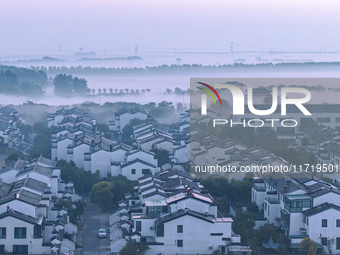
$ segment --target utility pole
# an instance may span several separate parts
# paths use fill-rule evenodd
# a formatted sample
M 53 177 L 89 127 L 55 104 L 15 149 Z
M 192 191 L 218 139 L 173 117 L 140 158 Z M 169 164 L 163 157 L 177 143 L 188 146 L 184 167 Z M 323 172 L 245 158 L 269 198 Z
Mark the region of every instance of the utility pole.
M 138 45 L 139 44 L 135 43 L 135 55 L 139 54 L 138 53 Z
M 59 45 L 59 52 L 63 51 L 62 50 L 62 46 L 61 48 L 62 44 L 63 43 L 58 43 Z
M 234 49 L 234 42 L 230 42 L 230 52 L 233 53 Z

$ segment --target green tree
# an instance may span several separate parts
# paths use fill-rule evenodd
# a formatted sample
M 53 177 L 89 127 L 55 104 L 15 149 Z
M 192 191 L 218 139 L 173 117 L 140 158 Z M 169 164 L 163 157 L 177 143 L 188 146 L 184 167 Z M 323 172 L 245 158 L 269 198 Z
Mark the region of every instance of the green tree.
M 33 132 L 37 134 L 41 134 L 50 135 L 51 131 L 44 123 L 40 122 L 37 122 L 33 124 Z
M 22 152 L 21 152 L 14 150 L 10 150 L 9 153 L 9 157 L 8 155 L 7 160 L 13 161 L 17 161 L 20 157 L 20 159 L 25 159 L 25 158 Z
M 133 133 L 133 127 L 129 124 L 128 124 L 124 126 L 122 130 L 123 135 L 123 139 L 131 139 L 131 137 L 130 137 Z
M 247 211 L 251 212 L 255 214 L 258 214 L 259 213 L 259 209 L 255 202 L 252 202 L 248 204 L 247 207 Z
M 317 251 L 316 244 L 315 242 L 308 237 L 306 237 L 301 241 L 299 249 L 299 253 L 306 255 L 315 255 Z
M 21 124 L 20 126 L 20 130 L 24 135 L 25 137 L 24 139 L 27 143 L 29 136 L 29 135 L 33 133 L 33 127 L 31 125 L 27 124 Z
M 124 247 L 120 250 L 119 254 L 122 255 L 144 255 L 145 253 L 149 248 L 148 246 L 142 243 L 137 243 L 127 242 Z
M 60 74 L 56 76 L 53 81 L 54 87 L 54 92 L 59 95 L 71 95 L 73 91 L 73 79 L 72 75 Z
M 74 77 L 73 82 L 72 80 L 72 85 L 74 93 L 79 94 L 87 94 L 88 89 L 88 85 L 86 80 L 83 78 Z
M 230 183 L 230 191 L 231 195 L 230 197 L 232 202 L 234 203 L 238 203 L 242 202 L 242 203 L 246 204 L 250 203 L 251 199 L 251 196 L 248 194 L 251 194 L 252 183 L 250 181 L 246 180 L 232 180 Z
M 219 211 L 224 215 L 228 215 L 227 214 L 229 210 L 229 201 L 228 197 L 224 194 L 222 198 L 219 200 L 218 207 Z
M 6 70 L 5 72 L 2 70 L 1 69 L 0 76 L 0 86 L 17 86 L 19 84 L 18 79 L 15 73 L 9 70 Z
M 33 149 L 30 152 L 30 157 L 33 158 L 39 157 L 42 153 L 42 156 L 47 157 L 49 158 L 51 154 L 51 144 L 49 136 L 45 134 L 37 134 L 34 139 Z
M 279 243 L 278 253 L 283 254 L 288 254 L 288 247 L 290 243 L 290 239 L 282 233 L 278 233 L 276 229 L 274 229 L 273 225 L 269 224 L 265 224 L 265 225 L 259 227 L 258 230 L 254 230 L 252 233 L 252 237 L 250 238 L 249 243 L 251 246 L 254 253 L 258 254 L 262 254 L 265 252 L 265 248 L 262 245 L 263 242 L 267 243 L 270 238 L 271 235 L 273 237 L 272 238 L 275 243 Z
M 309 140 L 305 137 L 301 140 L 301 145 L 303 146 L 307 146 L 309 144 Z
M 172 90 L 168 88 L 166 90 L 166 94 L 171 95 L 172 94 Z
M 91 173 L 90 171 L 86 171 L 82 168 L 78 168 L 74 162 L 72 161 L 59 160 L 57 164 L 57 165 L 61 170 L 61 177 L 65 182 L 72 181 L 74 184 L 76 193 L 81 195 L 85 194 L 85 195 L 89 194 L 94 184 L 98 183 L 100 180 L 100 175 L 99 171 L 94 172 L 96 173 Z
M 59 209 L 60 208 L 64 207 L 68 209 L 68 214 L 70 218 L 70 222 L 74 224 L 76 224 L 77 219 L 78 215 L 82 215 L 84 212 L 84 208 L 86 207 L 86 203 L 84 201 L 78 200 L 73 203 L 70 201 L 69 200 L 57 199 L 55 202 L 54 206 Z
M 158 161 L 158 165 L 159 167 L 165 165 L 163 164 L 169 163 L 169 152 L 167 150 L 163 149 L 152 148 L 151 151 L 151 152 L 155 153 L 155 157 Z
M 27 81 L 23 81 L 19 86 L 19 87 L 21 94 L 25 95 L 29 95 L 36 96 L 43 95 L 44 91 L 42 90 L 41 86 L 38 85 L 33 82 Z
M 115 185 L 111 182 L 106 181 L 102 181 L 94 185 L 91 190 L 90 195 L 91 202 L 95 203 L 99 207 L 104 210 L 107 211 L 111 210 L 113 207 L 113 201 L 114 195 L 112 191 Z
M 242 239 L 241 239 L 243 244 L 248 244 L 248 243 L 252 236 L 254 225 L 255 227 L 255 214 L 251 212 L 243 211 L 245 212 L 239 212 L 236 217 L 234 223 L 233 227 L 234 231 L 242 237 Z

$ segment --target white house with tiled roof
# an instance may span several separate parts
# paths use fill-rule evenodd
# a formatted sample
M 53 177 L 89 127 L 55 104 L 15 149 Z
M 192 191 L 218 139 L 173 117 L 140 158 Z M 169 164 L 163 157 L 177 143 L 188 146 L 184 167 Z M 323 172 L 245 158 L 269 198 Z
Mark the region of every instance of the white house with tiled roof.
M 131 120 L 136 119 L 143 120 L 147 119 L 148 115 L 148 114 L 144 108 L 138 107 L 134 107 L 130 108 L 122 107 L 124 108 L 120 108 L 114 115 L 116 119 L 109 121 L 109 126 L 110 130 L 122 132 L 123 128 L 128 124 L 129 124 Z
M 234 234 L 232 230 L 232 219 L 223 217 L 219 213 L 213 199 L 208 193 L 200 193 L 204 187 L 191 179 L 189 173 L 174 168 L 170 166 L 164 166 L 163 171 L 156 175 L 144 176 L 138 179 L 138 186 L 135 187 L 135 191 L 133 196 L 127 194 L 125 198 L 126 202 L 121 201 L 119 210 L 110 217 L 110 241 L 111 252 L 119 252 L 127 240 L 144 243 L 150 247 L 146 254 L 210 254 L 214 249 L 224 253 L 226 250 L 227 245 L 239 244 L 241 240 L 239 235 Z M 131 216 L 128 222 L 132 222 L 132 230 L 127 232 L 119 225 L 123 222 L 119 219 L 119 213 L 125 209 Z M 122 238 L 124 232 L 125 238 Z
M 334 186 L 319 179 L 307 173 L 292 173 L 283 175 L 282 178 L 257 178 L 253 180 L 252 197 L 252 201 L 256 203 L 264 212 L 263 216 L 267 223 L 273 224 L 285 231 L 285 233 L 291 240 L 291 246 L 289 247 L 292 252 L 297 251 L 299 244 L 305 237 L 309 237 L 316 242 L 319 248 L 323 247 L 327 249 L 327 243 L 331 242 L 332 252 L 339 252 L 340 250 L 340 190 Z
M 18 178 L 18 180 L 8 183 L 1 181 L 0 186 L 0 252 L 7 251 L 16 254 L 50 254 L 52 250 L 57 250 L 64 254 L 72 255 L 75 250 L 75 242 L 63 238 L 65 233 L 72 235 L 77 234 L 77 227 L 69 222 L 68 211 L 66 208 L 55 208 L 52 199 L 52 191 L 55 190 L 50 183 L 39 180 L 39 175 L 33 176 L 38 178 L 32 178 L 31 170 L 24 169 L 20 169 L 19 165 L 25 165 L 29 167 L 35 166 L 32 169 L 39 167 L 40 171 L 34 170 L 42 175 L 47 173 L 47 166 L 53 167 L 55 164 L 47 159 L 41 157 L 29 162 L 23 162 L 19 161 L 15 165 L 21 172 L 25 172 L 25 178 Z M 69 188 L 73 185 L 61 185 L 57 182 L 59 189 L 64 187 L 64 192 L 70 192 Z M 64 193 L 59 190 L 58 193 L 62 195 Z M 61 200 L 65 197 L 60 196 Z

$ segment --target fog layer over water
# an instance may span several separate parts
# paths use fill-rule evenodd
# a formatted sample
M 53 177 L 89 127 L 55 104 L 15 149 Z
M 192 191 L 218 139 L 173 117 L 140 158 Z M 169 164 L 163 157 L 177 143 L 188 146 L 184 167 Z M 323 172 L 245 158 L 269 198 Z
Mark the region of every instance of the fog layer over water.
M 146 77 L 121 78 L 113 77 L 86 77 L 90 88 L 101 89 L 106 88 L 107 94 L 83 96 L 66 97 L 62 97 L 54 95 L 52 87 L 48 87 L 44 96 L 37 98 L 22 96 L 18 96 L 0 95 L 1 104 L 21 104 L 27 101 L 51 105 L 63 105 L 80 104 L 84 102 L 93 102 L 103 104 L 106 102 L 134 102 L 142 104 L 147 104 L 150 102 L 154 102 L 158 103 L 164 101 L 170 101 L 175 104 L 179 102 L 189 105 L 190 99 L 188 94 L 183 95 L 165 94 L 166 87 L 173 91 L 176 87 L 186 90 L 190 87 L 190 76 L 162 76 L 152 77 Z M 311 91 L 312 95 L 311 103 L 339 103 L 340 92 L 327 91 Z M 151 91 L 143 95 L 112 95 L 108 92 L 110 88 L 121 90 L 126 88 L 133 89 L 151 89 Z M 323 77 L 320 75 L 313 74 L 305 72 L 299 75 L 295 73 L 286 73 L 282 72 L 280 73 L 271 74 L 270 78 L 294 77 L 298 78 L 303 77 Z M 225 82 L 235 80 L 235 77 L 252 78 L 260 78 L 269 77 L 262 73 L 244 73 L 241 77 L 240 73 L 234 74 L 230 73 L 230 79 L 226 75 Z M 319 79 L 316 85 L 320 85 L 326 88 L 339 88 L 340 84 L 335 83 L 326 79 Z M 268 82 L 268 84 L 256 84 L 255 87 L 259 86 L 280 85 Z M 284 85 L 305 85 L 304 83 L 300 84 L 295 84 L 292 82 Z M 326 73 L 322 73 L 324 78 L 330 77 Z M 208 78 L 206 74 L 203 78 Z M 307 86 L 312 84 L 306 83 Z M 195 78 L 200 77 L 195 75 Z M 246 81 L 243 82 L 247 85 Z
M 225 83 L 234 77 L 243 78 L 318 78 L 340 77 L 340 73 L 337 66 L 330 68 L 325 65 L 320 68 L 307 66 L 303 68 L 296 68 L 292 66 L 286 69 L 285 67 L 278 70 L 274 68 L 267 67 L 263 69 L 252 67 L 227 70 L 222 72 L 211 72 L 188 74 L 154 75 L 132 76 L 96 75 L 90 75 L 85 72 L 80 74 L 72 74 L 81 78 L 85 78 L 88 82 L 88 87 L 95 90 L 95 94 L 98 94 L 98 89 L 103 90 L 105 88 L 108 94 L 103 95 L 76 96 L 68 98 L 60 97 L 54 95 L 52 86 L 44 89 L 46 92 L 44 96 L 36 98 L 21 96 L 11 96 L 0 94 L 1 104 L 20 104 L 29 101 L 51 105 L 79 104 L 85 102 L 93 102 L 103 104 L 106 102 L 134 102 L 144 104 L 151 102 L 172 101 L 174 104 L 180 102 L 189 105 L 189 95 L 165 95 L 166 88 L 173 90 L 177 87 L 183 90 L 189 89 L 190 83 L 190 78 L 216 78 L 221 77 L 226 78 Z M 327 54 L 305 53 L 269 53 L 261 52 L 243 53 L 239 52 L 222 54 L 210 53 L 203 54 L 165 53 L 154 53 L 142 52 L 139 54 L 145 61 L 88 61 L 88 66 L 95 67 L 115 67 L 119 66 L 130 67 L 141 67 L 166 64 L 191 64 L 214 65 L 232 64 L 240 60 L 243 64 L 259 63 L 302 62 L 316 61 L 323 62 L 340 61 L 340 53 L 336 52 Z M 44 66 L 47 68 L 50 66 L 75 66 L 72 58 L 72 54 L 66 54 L 62 52 L 61 55 L 54 56 L 63 59 L 69 59 L 69 61 L 55 62 L 51 63 L 43 61 L 37 62 L 25 61 L 15 62 L 23 56 L 12 56 L 11 61 L 3 64 L 8 65 L 28 67 L 33 66 Z M 324 91 L 326 92 L 312 92 L 312 103 L 338 103 L 339 93 Z M 109 94 L 110 89 L 119 91 L 122 89 L 136 90 L 151 89 L 149 93 L 142 95 L 123 95 L 117 96 Z M 320 85 L 326 88 L 339 88 L 340 84 L 331 83 L 320 80 Z M 42 55 L 31 55 L 30 58 L 40 59 Z M 122 52 L 114 57 L 124 56 Z M 177 57 L 181 58 L 181 62 L 176 61 Z M 261 57 L 260 61 L 256 60 L 256 57 Z M 55 74 L 47 74 L 53 78 Z M 98 57 L 105 57 L 105 55 L 99 55 Z M 306 85 L 304 84 L 294 84 L 297 85 Z M 259 87 L 264 84 L 258 84 Z M 64 73 L 61 69 L 60 73 Z

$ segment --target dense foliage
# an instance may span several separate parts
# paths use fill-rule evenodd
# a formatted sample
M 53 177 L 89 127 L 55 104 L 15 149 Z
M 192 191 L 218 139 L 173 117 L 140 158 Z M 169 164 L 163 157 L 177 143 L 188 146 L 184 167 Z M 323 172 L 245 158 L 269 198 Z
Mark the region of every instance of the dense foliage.
M 68 200 L 57 199 L 55 202 L 54 206 L 57 208 L 61 208 L 63 207 L 67 208 L 69 217 L 71 223 L 76 224 L 77 220 L 79 216 L 84 214 L 85 207 L 87 206 L 86 202 L 82 200 L 78 200 L 74 202 L 73 203 Z
M 299 251 L 298 249 L 299 253 L 300 253 L 304 255 L 314 255 L 318 252 L 317 251 L 316 243 L 308 237 L 307 237 L 303 239 L 300 244 Z
M 74 77 L 72 75 L 60 74 L 56 76 L 55 77 L 53 81 L 54 87 L 54 92 L 59 95 L 66 95 L 79 94 L 77 95 L 85 94 L 89 92 L 88 86 L 86 80 L 82 78 Z
M 141 255 L 145 254 L 145 253 L 149 248 L 148 246 L 142 243 L 132 242 L 127 242 L 124 247 L 123 247 L 119 253 L 121 255 Z
M 92 188 L 92 186 L 100 181 L 99 172 L 98 170 L 96 173 L 91 173 L 90 171 L 86 171 L 82 168 L 78 168 L 74 162 L 72 161 L 59 160 L 57 164 L 57 165 L 61 170 L 61 178 L 66 182 L 71 181 L 74 183 L 75 189 L 77 194 L 85 195 L 89 194 Z
M 44 92 L 41 87 L 40 85 L 36 84 L 34 80 L 30 80 L 20 81 L 15 73 L 11 72 L 10 70 L 6 70 L 6 71 L 1 70 L 0 73 L 0 93 L 6 94 L 19 95 L 23 95 L 38 96 L 43 94 Z
M 133 188 L 137 185 L 137 181 L 132 181 L 128 180 L 125 176 L 113 176 L 115 177 L 106 178 L 101 181 L 93 186 L 90 193 L 90 198 L 92 202 L 99 206 L 102 210 L 109 211 L 113 209 L 118 207 L 118 202 L 124 198 L 124 194 L 128 192 L 133 193 Z
M 15 75 L 16 76 L 19 83 L 26 81 L 30 81 L 42 87 L 46 86 L 47 84 L 48 79 L 46 74 L 47 70 L 45 67 L 27 69 L 27 68 L 18 67 L 12 66 L 0 65 L 0 72 L 5 72 L 9 71 Z

